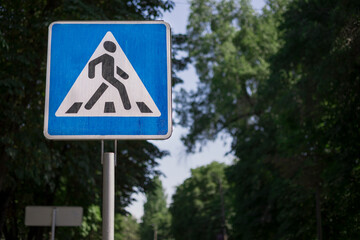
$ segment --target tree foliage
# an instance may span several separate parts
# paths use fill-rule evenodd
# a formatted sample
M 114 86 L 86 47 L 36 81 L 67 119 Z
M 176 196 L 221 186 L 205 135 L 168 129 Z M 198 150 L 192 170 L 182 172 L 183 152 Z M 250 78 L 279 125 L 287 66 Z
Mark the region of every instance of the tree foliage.
M 139 225 L 137 221 L 134 217 L 130 215 L 124 216 L 118 213 L 115 217 L 115 234 L 114 239 L 117 240 L 140 240 Z
M 279 48 L 278 33 L 276 28 L 279 22 L 279 16 L 284 7 L 283 1 L 279 1 L 275 4 L 269 5 L 269 9 L 265 9 L 263 15 L 257 16 L 248 1 L 244 0 L 238 1 L 227 0 L 219 1 L 197 0 L 191 2 L 191 10 L 188 27 L 188 47 L 189 55 L 195 65 L 200 82 L 197 90 L 189 93 L 182 91 L 177 100 L 179 104 L 178 112 L 181 117 L 180 123 L 189 128 L 190 132 L 184 140 L 189 151 L 195 151 L 196 143 L 215 138 L 220 131 L 225 131 L 232 135 L 240 128 L 255 120 L 260 113 L 260 109 L 255 107 L 258 100 L 257 88 L 266 78 L 269 74 L 269 58 Z
M 6 0 L 0 2 L 0 106 L 1 110 L 0 115 L 0 191 L 0 238 L 11 239 L 42 239 L 45 233 L 45 228 L 26 228 L 23 223 L 25 205 L 78 205 L 84 207 L 87 230 L 66 230 L 66 238 L 83 238 L 85 232 L 102 231 L 92 223 L 97 223 L 97 215 L 92 206 L 100 205 L 101 182 L 100 143 L 92 142 L 57 142 L 47 141 L 42 136 L 46 62 L 48 25 L 52 22 L 59 20 L 151 20 L 159 17 L 162 11 L 172 10 L 173 2 L 168 0 L 144 1 L 125 1 L 115 0 L 105 1 L 61 0 L 57 1 L 43 0 Z M 116 200 L 117 211 L 123 212 L 123 208 L 131 201 L 131 193 L 138 190 L 143 191 L 151 186 L 151 179 L 157 172 L 154 168 L 157 164 L 156 160 L 167 154 L 147 141 L 123 141 L 118 146 L 119 161 L 116 170 Z M 56 235 L 62 236 L 62 230 L 58 230 Z
M 140 225 L 140 229 L 141 240 L 152 240 L 156 239 L 161 240 L 167 240 L 171 239 L 170 232 L 171 216 L 168 210 L 166 200 L 166 195 L 162 186 L 162 182 L 158 176 L 153 179 L 155 186 L 153 190 L 146 192 L 146 201 L 144 205 L 144 214 Z
M 356 203 L 360 200 L 360 196 L 355 189 L 359 187 L 360 85 L 359 51 L 360 41 L 360 6 L 358 1 L 314 0 L 302 1 L 268 0 L 261 13 L 257 13 L 252 9 L 249 0 L 229 1 L 192 0 L 188 29 L 189 44 L 188 49 L 191 59 L 195 64 L 200 81 L 198 89 L 191 93 L 182 92 L 184 100 L 178 99 L 182 125 L 189 127 L 190 132 L 183 140 L 192 152 L 196 143 L 202 143 L 214 138 L 220 132 L 225 131 L 233 138 L 232 150 L 238 160 L 226 173 L 234 196 L 231 238 L 239 239 L 359 239 L 359 209 Z
M 353 213 L 358 212 L 354 200 L 360 197 L 356 192 L 352 192 L 354 186 L 359 185 L 358 178 L 359 156 L 359 137 L 360 127 L 358 123 L 360 101 L 359 94 L 360 84 L 359 77 L 360 9 L 360 4 L 356 1 L 343 2 L 314 0 L 306 2 L 298 1 L 292 2 L 284 16 L 284 22 L 281 27 L 283 33 L 284 45 L 274 57 L 272 61 L 272 74 L 261 91 L 268 101 L 266 106 L 273 109 L 275 123 L 279 126 L 276 135 L 277 145 L 277 163 L 281 166 L 291 159 L 297 166 L 297 175 L 293 181 L 305 187 L 307 192 L 316 197 L 317 218 L 317 232 L 318 238 L 330 239 L 351 239 L 358 238 L 359 215 Z
M 176 192 L 173 196 L 173 201 L 171 205 L 170 211 L 172 215 L 172 231 L 173 235 L 176 240 L 189 239 L 205 240 L 216 239 L 223 239 L 224 235 L 227 235 L 229 228 L 228 220 L 231 215 L 231 211 L 229 197 L 227 191 L 229 187 L 225 178 L 225 165 L 213 161 L 211 164 L 191 170 L 191 177 L 185 180 L 181 185 L 177 187 Z

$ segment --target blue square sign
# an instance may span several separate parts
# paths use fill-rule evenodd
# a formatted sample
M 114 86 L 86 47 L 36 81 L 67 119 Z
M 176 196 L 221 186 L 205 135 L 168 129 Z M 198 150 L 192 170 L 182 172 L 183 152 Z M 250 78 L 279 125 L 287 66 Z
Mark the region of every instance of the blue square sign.
M 48 50 L 44 134 L 47 139 L 165 139 L 170 137 L 172 131 L 171 106 L 171 45 L 170 26 L 163 21 L 111 22 L 54 22 L 49 27 Z

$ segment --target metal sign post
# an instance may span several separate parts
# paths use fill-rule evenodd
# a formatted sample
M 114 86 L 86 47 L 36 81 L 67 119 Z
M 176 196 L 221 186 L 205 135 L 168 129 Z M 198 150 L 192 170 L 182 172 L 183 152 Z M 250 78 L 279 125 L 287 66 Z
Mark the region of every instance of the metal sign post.
M 103 166 L 103 200 L 102 204 L 103 208 L 102 215 L 102 235 L 104 240 L 114 240 L 114 223 L 115 201 L 115 171 L 117 152 L 117 140 L 115 140 L 114 145 L 114 152 L 116 153 L 110 152 L 104 152 L 104 139 L 101 142 L 101 162 Z
M 56 210 L 57 212 L 56 208 L 54 208 L 52 214 L 52 227 L 51 236 L 51 240 L 54 240 L 55 238 L 55 234 L 56 218 Z
M 114 218 L 115 206 L 114 202 L 115 198 L 115 154 L 111 152 L 107 152 L 103 154 L 103 202 L 102 204 L 103 208 L 102 215 L 103 220 L 102 227 L 102 234 L 104 240 L 114 240 Z

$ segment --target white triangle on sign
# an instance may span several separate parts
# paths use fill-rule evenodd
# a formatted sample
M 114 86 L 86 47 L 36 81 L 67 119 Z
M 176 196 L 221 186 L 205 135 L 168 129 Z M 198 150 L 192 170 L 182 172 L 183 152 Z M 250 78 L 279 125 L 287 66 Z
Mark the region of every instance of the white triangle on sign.
M 108 31 L 81 72 L 54 115 L 58 117 L 68 117 L 97 116 L 102 117 L 106 116 L 127 117 L 159 117 L 161 114 L 153 100 L 112 33 Z

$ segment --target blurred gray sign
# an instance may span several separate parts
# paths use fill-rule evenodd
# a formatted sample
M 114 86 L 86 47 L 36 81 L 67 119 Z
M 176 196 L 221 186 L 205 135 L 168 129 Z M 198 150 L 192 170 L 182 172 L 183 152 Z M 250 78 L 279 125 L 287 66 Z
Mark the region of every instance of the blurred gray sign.
M 55 226 L 81 226 L 82 220 L 83 211 L 82 207 L 73 207 L 51 206 L 27 206 L 25 210 L 25 226 L 52 226 L 53 221 L 53 217 L 54 217 Z

